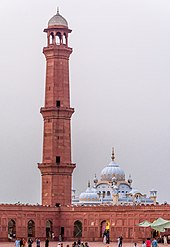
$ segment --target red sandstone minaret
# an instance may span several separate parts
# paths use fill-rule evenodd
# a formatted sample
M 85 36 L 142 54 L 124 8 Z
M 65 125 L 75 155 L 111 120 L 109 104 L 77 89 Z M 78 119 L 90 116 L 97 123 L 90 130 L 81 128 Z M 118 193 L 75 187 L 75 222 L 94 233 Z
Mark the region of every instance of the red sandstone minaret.
M 44 121 L 43 157 L 42 163 L 37 165 L 40 170 L 42 177 L 42 205 L 48 205 L 55 206 L 59 204 L 64 205 L 71 204 L 72 173 L 76 165 L 71 163 L 71 137 L 70 122 L 74 109 L 70 107 L 69 77 L 69 57 L 72 52 L 72 48 L 68 47 L 68 34 L 72 32 L 68 27 L 67 21 L 59 14 L 59 10 L 57 10 L 57 14 L 50 19 L 48 23 L 48 28 L 43 31 L 47 33 L 47 47 L 44 47 L 43 52 L 46 58 L 46 78 L 45 101 L 45 105 L 40 111 L 43 117 Z

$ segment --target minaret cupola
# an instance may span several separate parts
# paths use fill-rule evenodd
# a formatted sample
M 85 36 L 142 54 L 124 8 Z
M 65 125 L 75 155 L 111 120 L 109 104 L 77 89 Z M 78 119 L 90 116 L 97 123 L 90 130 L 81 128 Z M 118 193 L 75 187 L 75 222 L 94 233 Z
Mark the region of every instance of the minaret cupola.
M 48 22 L 48 28 L 44 29 L 44 32 L 47 32 L 47 37 L 48 39 L 47 44 L 48 42 L 48 47 L 54 45 L 64 45 L 68 46 L 68 33 L 71 33 L 72 29 L 71 31 L 68 27 L 68 23 L 66 19 L 59 13 L 59 8 L 57 8 L 57 12 Z

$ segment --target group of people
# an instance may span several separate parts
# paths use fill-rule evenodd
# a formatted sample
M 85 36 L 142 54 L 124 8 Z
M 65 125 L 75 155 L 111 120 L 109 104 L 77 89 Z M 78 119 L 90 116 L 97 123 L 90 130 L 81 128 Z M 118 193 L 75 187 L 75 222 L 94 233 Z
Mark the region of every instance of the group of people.
M 27 241 L 23 238 L 17 238 L 15 241 L 15 247 L 24 247 L 29 246 L 27 247 L 32 247 L 33 241 L 30 237 L 28 240 L 28 244 L 27 246 Z M 143 247 L 158 247 L 158 242 L 155 237 L 152 241 L 150 238 L 147 238 L 146 241 L 143 241 L 142 246 Z M 76 241 L 72 245 L 72 247 L 89 247 L 88 243 L 86 241 L 85 243 L 81 242 L 81 240 Z M 109 231 L 105 231 L 103 235 L 103 241 L 105 244 L 109 244 L 110 242 Z M 122 235 L 121 237 L 120 235 L 118 238 L 118 247 L 122 247 L 123 239 Z M 41 240 L 38 238 L 36 240 L 36 247 L 40 247 Z M 45 247 L 49 247 L 49 240 L 48 237 L 45 241 Z M 57 247 L 63 247 L 63 244 L 59 242 Z M 134 246 L 134 247 L 138 247 L 137 243 L 135 241 Z M 70 245 L 66 246 L 68 247 Z
M 147 238 L 146 241 L 143 241 L 142 246 L 143 247 L 158 247 L 158 242 L 155 237 L 152 241 L 150 238 Z M 134 243 L 134 247 L 137 247 L 137 243 Z
M 32 247 L 33 241 L 30 237 L 28 240 L 28 244 L 27 241 L 23 238 L 17 238 L 15 241 L 15 247 L 24 247 L 29 246 L 27 247 Z M 36 247 L 40 247 L 40 240 L 38 237 L 36 240 Z M 50 246 L 48 245 L 46 245 L 46 247 Z
M 86 241 L 85 243 L 81 242 L 81 240 L 76 241 L 78 242 L 75 241 L 72 245 L 72 247 L 89 247 L 88 243 Z

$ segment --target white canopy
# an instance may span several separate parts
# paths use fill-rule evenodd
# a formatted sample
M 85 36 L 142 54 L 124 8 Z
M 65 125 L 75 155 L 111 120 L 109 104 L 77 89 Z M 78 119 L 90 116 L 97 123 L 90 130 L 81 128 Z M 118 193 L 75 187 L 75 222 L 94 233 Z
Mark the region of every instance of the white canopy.
M 150 226 L 151 228 L 160 232 L 165 232 L 166 227 L 167 228 L 170 228 L 170 220 L 166 220 L 162 218 L 159 218 L 152 223 L 148 222 L 149 221 L 144 221 L 138 224 L 138 226 L 143 227 L 148 227 Z

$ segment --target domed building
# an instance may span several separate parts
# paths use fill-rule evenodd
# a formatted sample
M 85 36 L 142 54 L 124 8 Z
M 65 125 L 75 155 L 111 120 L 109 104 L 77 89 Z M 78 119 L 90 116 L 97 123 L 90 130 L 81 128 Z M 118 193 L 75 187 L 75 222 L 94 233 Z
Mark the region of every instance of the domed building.
M 93 187 L 90 187 L 90 183 L 88 183 L 88 187 L 86 191 L 81 193 L 78 198 L 73 197 L 73 204 L 89 205 L 100 204 L 123 205 L 154 204 L 156 204 L 157 191 L 153 190 L 150 191 L 150 197 L 147 197 L 147 195 L 140 192 L 139 190 L 132 188 L 132 180 L 130 175 L 127 182 L 125 178 L 125 173 L 117 163 L 115 162 L 114 149 L 112 149 L 112 158 L 111 162 L 102 169 L 100 176 L 100 180 L 97 179 L 96 175 L 95 175 Z

